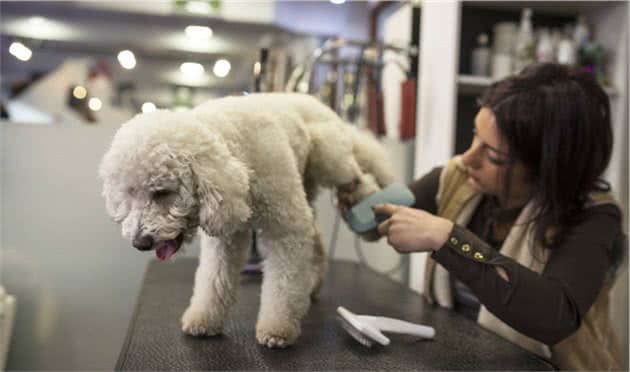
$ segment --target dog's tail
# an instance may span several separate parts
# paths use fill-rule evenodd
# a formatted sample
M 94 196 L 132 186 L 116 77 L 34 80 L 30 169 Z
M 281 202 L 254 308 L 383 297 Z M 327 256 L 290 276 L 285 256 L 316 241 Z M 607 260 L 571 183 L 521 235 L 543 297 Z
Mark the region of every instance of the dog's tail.
M 396 181 L 396 178 L 389 169 L 391 169 L 392 165 L 389 160 L 384 148 L 380 142 L 373 136 L 371 132 L 353 127 L 348 127 L 351 134 L 353 145 L 353 154 L 363 173 L 367 174 L 372 176 L 378 185 L 382 188 Z

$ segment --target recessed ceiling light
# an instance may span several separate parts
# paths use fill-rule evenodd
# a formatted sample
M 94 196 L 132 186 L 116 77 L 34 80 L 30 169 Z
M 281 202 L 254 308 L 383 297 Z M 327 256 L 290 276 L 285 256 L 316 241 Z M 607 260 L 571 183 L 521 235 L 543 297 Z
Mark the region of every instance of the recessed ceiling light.
M 133 69 L 136 65 L 136 59 L 134 53 L 128 50 L 124 50 L 120 52 L 119 51 L 117 58 L 122 67 L 126 69 Z
M 78 85 L 80 86 L 75 86 L 75 88 L 73 90 L 73 96 L 78 99 L 84 99 L 87 95 L 87 91 L 85 87 Z
M 340 4 L 346 3 L 344 2 L 347 0 L 330 0 L 331 3 L 339 5 Z
M 88 106 L 91 110 L 96 111 L 100 110 L 102 108 L 102 104 L 101 100 L 95 97 L 92 98 L 91 97 L 88 103 Z
M 215 62 L 215 63 L 213 67 L 213 73 L 218 77 L 222 78 L 228 75 L 231 68 L 231 65 L 229 61 L 225 59 L 220 59 Z
M 40 25 L 46 22 L 46 18 L 45 18 L 41 16 L 34 16 L 29 18 L 29 22 L 33 25 Z
M 199 76 L 203 74 L 205 70 L 202 64 L 191 62 L 185 62 L 180 65 L 180 71 L 185 75 L 193 77 Z
M 185 6 L 186 10 L 187 10 L 192 13 L 203 14 L 209 14 L 211 10 L 210 5 L 207 1 L 188 1 Z
M 156 107 L 154 103 L 150 102 L 145 102 L 141 107 L 142 112 L 144 113 L 151 112 L 156 110 Z
M 23 44 L 19 42 L 14 42 L 10 45 L 9 49 L 9 53 L 13 55 L 17 58 L 22 61 L 27 61 L 31 58 L 32 54 L 32 51 L 27 47 Z
M 212 37 L 213 33 L 212 29 L 208 28 L 210 27 L 194 25 L 190 25 L 185 28 L 185 32 L 188 37 L 195 39 L 208 39 Z

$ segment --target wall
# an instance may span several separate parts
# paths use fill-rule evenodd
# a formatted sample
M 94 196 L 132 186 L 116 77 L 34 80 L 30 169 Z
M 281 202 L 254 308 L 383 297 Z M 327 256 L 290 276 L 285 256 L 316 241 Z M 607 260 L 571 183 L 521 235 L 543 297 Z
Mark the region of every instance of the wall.
M 627 2 L 621 2 L 602 8 L 589 14 L 591 23 L 597 25 L 594 31 L 594 39 L 614 50 L 607 66 L 606 74 L 618 93 L 611 97 L 611 117 L 613 122 L 614 140 L 613 155 L 605 176 L 610 182 L 616 197 L 624 208 L 626 233 L 628 230 L 628 199 L 628 179 L 629 175 L 628 166 L 629 115 L 628 86 L 628 31 L 628 16 L 629 7 Z M 628 316 L 629 307 L 628 302 L 629 285 L 627 261 L 626 268 L 617 281 L 612 293 L 611 303 L 612 311 L 612 319 L 619 329 L 618 333 L 622 342 L 626 362 L 625 369 L 628 370 L 628 331 L 629 327 Z
M 2 237 L 0 262 L 1 280 L 9 292 L 17 296 L 18 310 L 7 370 L 104 370 L 113 368 L 122 344 L 149 255 L 140 254 L 120 237 L 120 229 L 106 216 L 97 175 L 97 166 L 114 133 L 115 126 L 100 125 L 96 126 L 75 125 L 37 126 L 0 122 L 1 160 Z
M 336 5 L 327 1 L 275 1 L 275 24 L 295 32 L 327 36 L 335 36 L 355 40 L 365 41 L 368 37 L 368 29 L 369 3 L 364 1 L 349 1 L 343 4 Z
M 453 124 L 456 116 L 456 85 L 457 63 L 459 56 L 459 29 L 461 14 L 459 5 L 455 0 L 423 2 L 422 8 L 420 38 L 419 81 L 417 103 L 415 163 L 414 161 L 414 177 L 418 178 L 427 173 L 436 166 L 444 164 L 453 154 L 455 133 Z M 423 291 L 424 269 L 427 253 L 414 253 L 410 259 L 410 287 L 419 292 Z

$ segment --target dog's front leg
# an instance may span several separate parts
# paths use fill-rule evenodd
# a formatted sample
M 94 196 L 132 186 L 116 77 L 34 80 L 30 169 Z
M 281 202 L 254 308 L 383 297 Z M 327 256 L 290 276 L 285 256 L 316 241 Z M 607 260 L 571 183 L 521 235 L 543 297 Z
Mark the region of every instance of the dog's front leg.
M 285 347 L 293 344 L 299 335 L 301 319 L 306 313 L 310 304 L 310 294 L 315 274 L 312 263 L 313 247 L 313 237 L 307 235 L 301 236 L 288 234 L 283 237 L 271 240 L 263 239 L 263 247 L 265 251 L 264 272 L 261 299 L 261 305 L 256 330 L 256 336 L 259 343 L 268 347 Z
M 193 336 L 210 335 L 215 335 L 220 333 L 229 310 L 234 303 L 236 298 L 238 280 L 240 269 L 245 260 L 246 252 L 250 240 L 248 231 L 236 234 L 229 239 L 209 237 L 203 233 L 202 237 L 199 264 L 196 272 L 193 293 L 189 306 L 182 316 L 182 330 L 186 333 Z

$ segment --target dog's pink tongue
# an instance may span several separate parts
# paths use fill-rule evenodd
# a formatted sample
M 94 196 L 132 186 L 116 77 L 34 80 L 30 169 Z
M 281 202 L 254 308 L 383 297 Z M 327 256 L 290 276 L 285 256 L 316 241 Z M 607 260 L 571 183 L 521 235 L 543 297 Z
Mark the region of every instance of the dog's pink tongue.
M 177 242 L 174 240 L 169 240 L 156 249 L 156 256 L 161 260 L 166 260 L 170 258 L 177 250 Z

